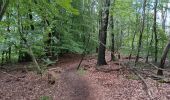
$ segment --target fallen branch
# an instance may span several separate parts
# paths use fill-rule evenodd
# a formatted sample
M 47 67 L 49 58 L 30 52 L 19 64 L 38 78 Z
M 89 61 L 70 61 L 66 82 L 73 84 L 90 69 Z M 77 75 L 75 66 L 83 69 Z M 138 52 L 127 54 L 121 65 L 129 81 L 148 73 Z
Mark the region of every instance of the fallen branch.
M 119 71 L 124 67 L 116 68 L 115 69 L 102 67 L 100 68 L 96 68 L 96 70 L 107 73 L 114 71 Z
M 132 71 L 132 72 L 139 77 L 142 82 L 144 86 L 144 91 L 145 89 L 147 96 L 148 94 L 149 99 L 152 100 L 152 98 L 151 91 L 149 91 L 148 86 L 144 78 L 139 74 L 135 68 L 134 68 L 130 70 Z
M 131 72 L 132 72 L 139 77 L 142 82 L 144 86 L 144 91 L 145 89 L 147 96 L 148 94 L 149 99 L 152 100 L 152 96 L 150 90 L 149 92 L 148 86 L 144 78 L 138 73 L 137 69 L 133 68 L 135 67 L 132 68 L 128 67 Z M 122 67 L 127 68 L 127 66 L 122 63 L 120 63 Z
M 146 76 L 158 81 L 158 82 L 165 83 L 170 83 L 170 78 L 169 77 L 161 76 L 154 74 L 152 74 L 141 71 L 138 70 L 138 72 L 139 72 L 144 75 L 146 75 Z
M 147 63 L 153 66 L 155 68 L 159 70 L 166 71 L 166 72 L 170 72 L 170 71 L 168 71 L 165 69 L 160 68 L 155 65 L 152 63 Z
M 8 73 L 4 71 L 0 71 L 5 74 L 6 74 L 11 77 L 18 79 L 21 79 L 16 76 Z

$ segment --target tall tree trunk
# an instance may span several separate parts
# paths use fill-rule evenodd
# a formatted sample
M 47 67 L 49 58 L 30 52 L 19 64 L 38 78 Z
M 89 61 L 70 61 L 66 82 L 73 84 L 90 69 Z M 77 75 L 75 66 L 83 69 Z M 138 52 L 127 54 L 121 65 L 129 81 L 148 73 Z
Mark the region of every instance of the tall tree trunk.
M 11 48 L 12 48 L 10 43 L 7 51 L 8 57 L 7 58 L 7 62 L 10 63 L 11 61 Z M 10 34 L 10 22 L 8 20 L 8 25 L 7 30 Z M 7 13 L 7 19 L 10 20 L 10 15 L 11 14 Z M 6 54 L 6 56 L 7 56 L 7 55 Z
M 138 26 L 139 22 L 139 20 L 138 16 L 139 18 L 138 14 L 136 14 L 136 18 L 135 29 L 132 40 L 131 45 L 131 50 L 129 56 L 129 61 L 131 58 L 132 54 L 134 50 L 134 44 L 135 38 L 139 28 Z M 136 11 L 137 13 L 137 8 L 136 7 Z
M 149 54 L 151 49 L 150 49 L 152 45 L 153 37 L 153 31 L 151 34 L 151 40 L 149 42 L 150 36 L 149 37 L 150 33 L 149 35 L 150 31 L 150 20 L 149 16 L 148 16 L 147 17 L 147 33 L 146 31 L 147 35 L 147 51 L 145 63 L 148 63 L 149 59 Z M 148 6 L 147 10 L 147 14 L 149 15 L 150 13 L 150 8 Z
M 111 61 L 115 61 L 116 59 L 114 52 L 115 54 L 115 38 L 114 29 L 114 25 L 113 14 L 112 16 L 111 14 L 110 19 L 111 33 L 111 39 L 112 43 L 111 48 Z M 114 0 L 112 4 L 113 6 L 114 7 L 116 0 Z M 113 9 L 113 8 L 112 7 L 112 9 Z
M 158 43 L 157 30 L 157 22 L 156 24 L 157 18 L 157 8 L 158 0 L 155 0 L 154 11 L 154 19 L 153 30 L 155 37 L 155 62 L 157 62 L 158 50 Z
M 131 59 L 133 50 L 134 50 L 134 42 L 136 35 L 137 32 L 135 30 L 132 40 L 131 47 L 131 51 L 129 55 L 129 61 Z
M 166 26 L 167 14 L 168 4 L 168 2 L 165 7 L 163 6 L 162 5 L 161 11 L 162 23 L 162 28 L 165 34 Z
M 12 47 L 10 46 L 8 50 L 8 62 L 11 63 L 11 51 Z
M 110 17 L 111 27 L 111 37 L 112 41 L 111 52 L 111 61 L 115 61 L 116 60 L 115 57 L 114 53 L 115 51 L 115 46 L 114 35 L 114 31 L 113 33 L 114 29 L 114 25 L 113 16 Z
M 142 22 L 142 26 L 140 32 L 139 41 L 137 54 L 135 62 L 135 64 L 138 62 L 139 58 L 139 56 L 141 48 L 143 35 L 145 24 L 145 13 L 146 1 L 148 0 L 144 0 L 143 5 L 143 11 L 142 15 L 143 17 Z
M 105 52 L 106 46 L 105 48 L 106 44 L 107 30 L 109 15 L 109 10 L 110 4 L 110 0 L 105 0 L 104 5 L 104 7 L 102 11 L 102 16 L 99 32 L 99 41 L 100 41 L 98 53 L 98 57 L 97 64 L 98 66 L 105 65 L 107 64 L 105 58 Z
M 161 61 L 159 67 L 160 68 L 162 69 L 160 69 L 158 70 L 157 75 L 163 75 L 163 70 L 160 70 L 165 68 L 164 67 L 164 66 L 167 55 L 170 48 L 170 39 L 169 41 L 164 49 L 161 59 Z
M 148 63 L 150 52 L 150 51 L 152 47 L 153 37 L 153 33 L 152 31 L 151 38 L 149 45 L 149 48 L 147 52 L 146 61 L 144 62 Z
M 4 59 L 5 51 L 2 52 L 1 61 L 1 66 L 5 65 L 4 64 Z

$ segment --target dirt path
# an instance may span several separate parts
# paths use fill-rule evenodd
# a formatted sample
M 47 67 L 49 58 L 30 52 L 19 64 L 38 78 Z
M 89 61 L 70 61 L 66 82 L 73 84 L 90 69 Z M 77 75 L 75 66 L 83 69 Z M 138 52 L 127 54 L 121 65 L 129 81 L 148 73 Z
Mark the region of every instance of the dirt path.
M 58 85 L 59 88 L 57 90 L 61 92 L 59 92 L 60 94 L 58 100 L 91 100 L 89 96 L 90 92 L 89 94 L 89 88 L 88 84 L 84 78 L 83 78 L 74 71 L 69 71 L 65 72 L 61 74 L 61 78 L 59 79 L 60 83 Z
M 96 60 L 95 56 L 90 57 L 86 57 L 81 66 L 82 70 L 76 71 L 75 69 L 79 62 L 80 56 L 70 55 L 65 55 L 67 56 L 62 59 L 54 67 L 58 68 L 62 68 L 64 71 L 58 74 L 56 79 L 55 84 L 52 85 L 48 83 L 47 77 L 41 77 L 32 72 L 24 73 L 20 71 L 13 71 L 8 74 L 14 75 L 19 78 L 19 80 L 4 73 L 0 73 L 0 100 L 39 100 L 43 97 L 48 97 L 54 100 L 149 100 L 144 90 L 143 91 L 143 86 L 140 80 L 134 80 L 135 77 L 129 76 L 131 74 L 127 71 L 114 71 L 107 73 L 102 72 L 95 70 Z M 170 100 L 170 84 L 161 84 L 155 81 L 150 79 L 146 79 L 150 90 L 154 100 Z M 109 62 L 110 58 L 109 53 L 107 53 L 106 58 L 108 63 L 109 64 L 103 67 L 109 67 L 115 69 L 121 67 L 118 65 L 114 62 Z

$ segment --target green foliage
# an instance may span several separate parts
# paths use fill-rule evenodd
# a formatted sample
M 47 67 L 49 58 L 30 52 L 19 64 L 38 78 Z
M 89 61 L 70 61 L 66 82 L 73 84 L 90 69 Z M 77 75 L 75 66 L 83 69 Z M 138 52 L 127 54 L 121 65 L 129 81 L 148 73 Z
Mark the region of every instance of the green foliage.
M 32 48 L 34 53 L 37 58 L 48 58 L 46 53 L 51 53 L 54 57 L 64 53 L 77 53 L 82 54 L 87 44 L 87 53 L 93 53 L 98 45 L 98 37 L 100 20 L 100 16 L 99 12 L 102 6 L 103 2 L 102 0 L 14 0 L 10 2 L 8 8 L 6 11 L 2 21 L 0 21 L 0 54 L 4 51 L 8 51 L 11 46 L 12 48 L 12 57 L 15 58 L 19 56 L 19 51 L 24 52 L 29 52 L 28 48 L 21 36 L 23 36 L 27 41 L 28 45 Z M 115 50 L 119 51 L 119 50 L 123 53 L 128 54 L 131 52 L 135 55 L 138 47 L 139 34 L 141 30 L 142 20 L 142 9 L 143 1 L 129 0 L 115 0 L 113 5 L 113 0 L 111 0 L 112 4 L 111 3 L 110 13 L 113 17 L 114 23 L 114 29 L 107 32 L 113 33 L 115 36 Z M 153 22 L 153 0 L 149 0 L 151 1 L 147 1 L 146 13 L 145 28 L 143 34 L 141 54 L 145 57 L 149 50 L 152 58 L 154 51 L 154 45 L 155 41 L 154 38 L 150 46 L 150 42 L 152 38 Z M 160 56 L 168 39 L 168 33 L 163 31 L 161 22 L 157 20 L 157 32 L 159 40 L 158 44 L 159 46 L 159 54 Z M 164 7 L 166 7 L 166 0 L 160 0 L 158 10 L 159 11 L 165 10 Z M 108 36 L 108 42 L 107 46 L 111 47 L 111 42 L 109 34 Z M 47 63 L 47 64 L 51 64 L 51 61 L 47 59 L 43 61 Z M 132 41 L 134 46 L 133 53 L 132 50 Z M 90 37 L 90 43 L 87 42 Z M 34 29 L 30 28 L 34 25 Z M 29 17 L 32 16 L 32 18 Z
M 11 47 L 12 58 L 17 57 L 19 58 L 19 52 L 29 52 L 28 45 L 33 49 L 33 52 L 36 58 L 46 58 L 48 59 L 43 61 L 48 64 L 54 63 L 47 57 L 44 57 L 50 52 L 54 53 L 54 57 L 64 53 L 72 52 L 73 53 L 79 53 L 79 54 L 83 53 L 86 42 L 87 36 L 92 33 L 95 37 L 97 36 L 96 31 L 97 30 L 96 26 L 98 21 L 95 17 L 98 15 L 91 12 L 95 12 L 94 8 L 90 6 L 93 2 L 92 0 L 87 1 L 77 0 L 43 0 L 39 1 L 35 0 L 13 0 L 13 2 L 10 1 L 10 3 L 7 9 L 2 21 L 0 21 L 0 53 L 7 51 Z M 92 46 L 90 45 L 88 49 L 89 53 L 96 47 L 96 43 L 91 40 L 89 44 L 93 44 Z M 23 39 L 23 37 L 27 40 L 27 45 Z M 49 36 L 50 33 L 53 36 Z M 32 26 L 34 27 L 32 30 Z
M 58 4 L 62 7 L 64 8 L 68 11 L 74 14 L 78 15 L 79 13 L 77 9 L 75 9 L 71 6 L 72 0 L 55 0 L 57 3 Z
M 48 57 L 47 59 L 43 59 L 43 60 L 46 64 L 44 65 L 48 66 L 56 63 L 55 61 L 51 61 Z

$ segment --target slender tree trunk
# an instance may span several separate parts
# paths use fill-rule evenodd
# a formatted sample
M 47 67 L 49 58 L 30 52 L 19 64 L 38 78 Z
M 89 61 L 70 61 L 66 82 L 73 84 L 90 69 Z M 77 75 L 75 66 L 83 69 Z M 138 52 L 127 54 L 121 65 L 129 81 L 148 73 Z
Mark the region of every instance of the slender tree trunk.
M 98 66 L 105 65 L 107 64 L 105 58 L 105 51 L 106 47 L 105 49 L 106 44 L 107 30 L 108 24 L 109 14 L 110 0 L 105 0 L 104 9 L 103 7 L 104 10 L 102 12 L 102 18 L 100 27 L 99 32 L 99 39 L 100 43 L 99 46 L 98 57 L 97 64 Z
M 151 40 L 149 42 L 150 36 L 149 37 L 150 33 L 149 35 L 150 31 L 150 19 L 148 15 L 147 17 L 147 51 L 145 63 L 148 63 L 149 57 L 150 49 L 152 45 L 153 37 L 153 31 L 151 35 Z M 150 8 L 147 8 L 147 13 L 149 16 L 150 12 Z
M 11 63 L 11 45 L 8 50 L 8 62 Z
M 111 25 L 111 37 L 112 41 L 111 54 L 111 61 L 115 61 L 116 60 L 115 57 L 114 53 L 115 51 L 115 46 L 114 35 L 114 31 L 113 33 L 114 29 L 114 25 L 113 16 L 110 17 Z
M 129 55 L 129 61 L 131 59 L 132 53 L 134 50 L 134 44 L 135 38 L 137 33 L 139 20 L 138 15 L 137 13 L 136 16 L 136 20 L 135 29 L 132 40 L 131 47 L 131 51 Z M 137 11 L 137 10 L 136 9 L 136 11 Z
M 138 62 L 139 58 L 139 56 L 141 48 L 143 35 L 145 24 L 145 10 L 146 4 L 146 0 L 144 0 L 143 5 L 143 11 L 142 15 L 143 17 L 142 22 L 142 26 L 140 32 L 139 41 L 137 54 L 135 62 L 135 64 Z
M 4 58 L 5 52 L 3 50 L 2 54 L 1 63 L 2 67 L 4 64 Z
M 111 61 L 115 61 L 116 59 L 114 52 L 115 54 L 115 38 L 114 29 L 114 25 L 113 14 L 112 16 L 111 14 L 110 19 L 111 33 L 111 39 L 112 43 L 111 48 Z M 114 7 L 116 0 L 114 0 L 112 4 L 113 6 Z M 112 9 L 113 9 L 113 8 L 112 7 Z
M 151 38 L 149 45 L 149 48 L 147 53 L 146 60 L 145 62 L 148 63 L 150 52 L 150 51 L 152 47 L 153 37 L 153 33 L 152 31 Z
M 158 50 L 158 43 L 157 30 L 157 25 L 156 20 L 157 22 L 156 18 L 157 20 L 157 8 L 158 0 L 155 0 L 154 11 L 154 19 L 153 30 L 155 37 L 155 62 L 157 62 Z
M 161 11 L 162 23 L 162 28 L 165 34 L 166 24 L 167 16 L 167 12 L 168 4 L 167 2 L 165 9 L 164 6 L 162 6 Z
M 131 48 L 132 46 L 131 51 L 129 57 L 129 61 L 131 59 L 133 50 L 134 50 L 134 42 L 136 35 L 136 31 L 135 31 L 132 39 Z
M 11 61 L 11 45 L 10 43 L 7 51 L 6 51 L 8 55 L 8 57 L 6 54 L 7 58 L 7 62 L 10 63 Z M 10 23 L 8 20 L 8 25 L 7 30 L 10 34 Z M 9 20 L 10 18 L 10 14 L 8 12 L 7 14 L 7 19 Z
M 31 59 L 32 59 L 34 63 L 38 73 L 42 74 L 41 69 L 39 65 L 33 52 L 31 47 L 28 43 L 26 38 L 24 37 L 23 32 L 22 19 L 20 16 L 20 12 L 19 11 L 20 11 L 19 6 L 19 1 L 17 6 L 18 6 L 18 31 L 21 39 L 28 48 L 28 54 L 31 55 Z M 21 28 L 22 26 L 22 30 Z
M 164 67 L 164 66 L 167 55 L 170 48 L 170 39 L 169 41 L 164 49 L 161 59 L 161 61 L 159 67 L 160 68 L 161 68 L 159 71 L 158 69 L 157 75 L 163 75 L 163 70 L 160 70 L 165 68 Z
M 7 64 L 8 60 L 8 53 L 9 52 L 5 51 L 5 57 L 6 61 L 5 61 Z
M 124 26 L 120 25 L 121 26 L 120 30 L 119 39 L 120 40 L 119 45 L 119 50 L 117 50 L 118 53 L 122 45 L 123 41 L 123 27 Z

